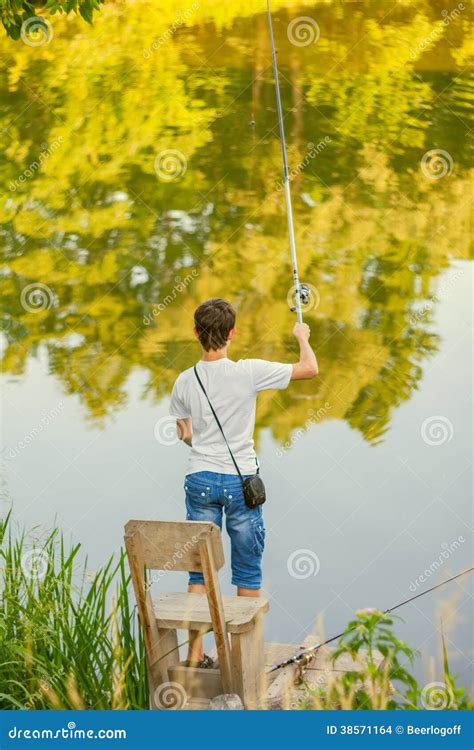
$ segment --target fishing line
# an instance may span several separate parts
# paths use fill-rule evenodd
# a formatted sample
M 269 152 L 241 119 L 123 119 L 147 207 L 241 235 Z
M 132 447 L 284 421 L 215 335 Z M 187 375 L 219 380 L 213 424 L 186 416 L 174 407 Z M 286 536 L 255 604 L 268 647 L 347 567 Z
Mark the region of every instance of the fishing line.
M 342 632 L 316 645 L 303 650 L 300 653 L 288 658 L 285 660 L 272 666 L 267 672 L 270 673 L 290 664 L 297 664 L 306 657 L 314 653 L 322 647 L 342 637 L 347 631 Z M 385 610 L 382 614 L 386 615 L 407 604 L 441 587 L 474 570 L 473 566 L 436 585 Z M 358 625 L 351 629 L 354 630 Z
M 286 150 L 286 146 L 279 82 L 279 78 L 274 38 L 270 5 L 270 0 L 267 0 L 267 10 L 269 30 L 272 50 L 272 56 L 275 84 L 277 108 L 283 163 L 285 197 L 287 212 L 287 216 L 293 274 L 295 299 L 295 308 L 298 322 L 302 323 L 302 315 L 301 302 L 306 300 L 306 294 L 300 284 L 297 263 L 297 259 L 293 220 L 289 177 Z

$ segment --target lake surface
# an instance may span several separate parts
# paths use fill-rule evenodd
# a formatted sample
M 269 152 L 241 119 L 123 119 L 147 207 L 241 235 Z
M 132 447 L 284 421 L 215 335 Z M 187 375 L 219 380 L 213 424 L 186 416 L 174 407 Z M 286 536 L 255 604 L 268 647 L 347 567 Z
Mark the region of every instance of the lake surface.
M 2 512 L 13 506 L 16 523 L 46 529 L 56 522 L 72 540 L 83 542 L 92 569 L 120 547 L 124 523 L 130 518 L 182 519 L 187 448 L 174 442 L 167 419 L 169 396 L 176 375 L 200 356 L 192 334 L 192 311 L 210 296 L 227 296 L 238 308 L 238 332 L 230 356 L 295 361 L 289 255 L 270 50 L 265 15 L 252 3 L 230 1 L 220 7 L 208 0 L 181 9 L 173 2 L 107 5 L 91 29 L 79 20 L 53 17 L 51 42 L 35 47 L 2 38 L 0 236 L 5 265 L 0 278 L 3 302 L 3 421 Z M 255 437 L 268 492 L 264 588 L 271 599 L 266 639 L 299 643 L 308 633 L 339 633 L 356 609 L 367 606 L 387 607 L 470 566 L 472 437 L 470 388 L 472 270 L 469 259 L 469 214 L 473 81 L 468 65 L 469 21 L 460 5 L 447 15 L 441 2 L 273 3 L 301 279 L 313 292 L 305 313 L 320 364 L 320 378 L 260 396 Z M 472 651 L 469 620 L 469 576 L 402 609 L 401 635 L 421 652 L 417 668 L 421 680 L 438 679 L 442 622 L 453 672 L 467 685 Z M 169 590 L 186 584 L 177 574 L 162 582 Z M 231 592 L 227 568 L 222 587 Z

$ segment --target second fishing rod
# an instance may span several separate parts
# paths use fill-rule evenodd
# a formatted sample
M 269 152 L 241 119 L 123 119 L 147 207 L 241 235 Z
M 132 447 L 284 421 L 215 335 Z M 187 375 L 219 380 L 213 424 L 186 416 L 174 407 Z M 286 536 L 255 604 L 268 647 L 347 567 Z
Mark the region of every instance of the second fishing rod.
M 305 649 L 298 653 L 274 665 L 269 669 L 268 674 L 278 670 L 291 664 L 301 664 L 308 663 L 318 650 L 324 646 L 334 642 L 344 636 L 346 631 L 341 632 L 323 641 Z M 470 567 L 432 587 L 402 601 L 380 612 L 380 617 L 389 614 L 410 603 L 464 576 L 473 572 L 474 568 Z

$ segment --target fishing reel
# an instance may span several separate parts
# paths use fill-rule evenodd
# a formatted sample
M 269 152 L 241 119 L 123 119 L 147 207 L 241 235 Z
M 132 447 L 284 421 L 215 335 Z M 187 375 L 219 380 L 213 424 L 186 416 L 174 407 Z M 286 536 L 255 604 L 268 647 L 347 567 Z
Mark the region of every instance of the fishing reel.
M 297 665 L 297 669 L 294 678 L 294 683 L 296 686 L 301 685 L 304 681 L 307 669 L 313 660 L 315 655 L 314 651 L 313 653 L 305 653 L 301 654 L 298 658 Z
M 311 289 L 306 284 L 299 284 L 299 295 L 300 301 L 302 306 L 306 306 L 310 303 Z M 296 312 L 297 308 L 294 306 L 290 308 L 292 312 Z M 295 290 L 294 294 L 296 299 L 297 290 Z

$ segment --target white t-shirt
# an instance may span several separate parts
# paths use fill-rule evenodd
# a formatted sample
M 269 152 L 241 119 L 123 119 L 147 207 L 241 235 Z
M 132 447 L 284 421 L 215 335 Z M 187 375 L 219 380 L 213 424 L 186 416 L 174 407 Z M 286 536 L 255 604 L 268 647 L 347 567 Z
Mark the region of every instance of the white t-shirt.
M 292 365 L 256 359 L 244 359 L 236 362 L 226 358 L 213 361 L 198 361 L 197 371 L 221 424 L 236 461 L 242 474 L 254 474 L 256 470 L 256 457 L 253 438 L 257 392 L 271 389 L 284 389 L 288 386 L 292 372 Z M 231 474 L 237 473 L 221 433 L 192 367 L 179 374 L 173 388 L 169 412 L 178 419 L 192 418 L 192 445 L 187 473 L 203 471 Z

